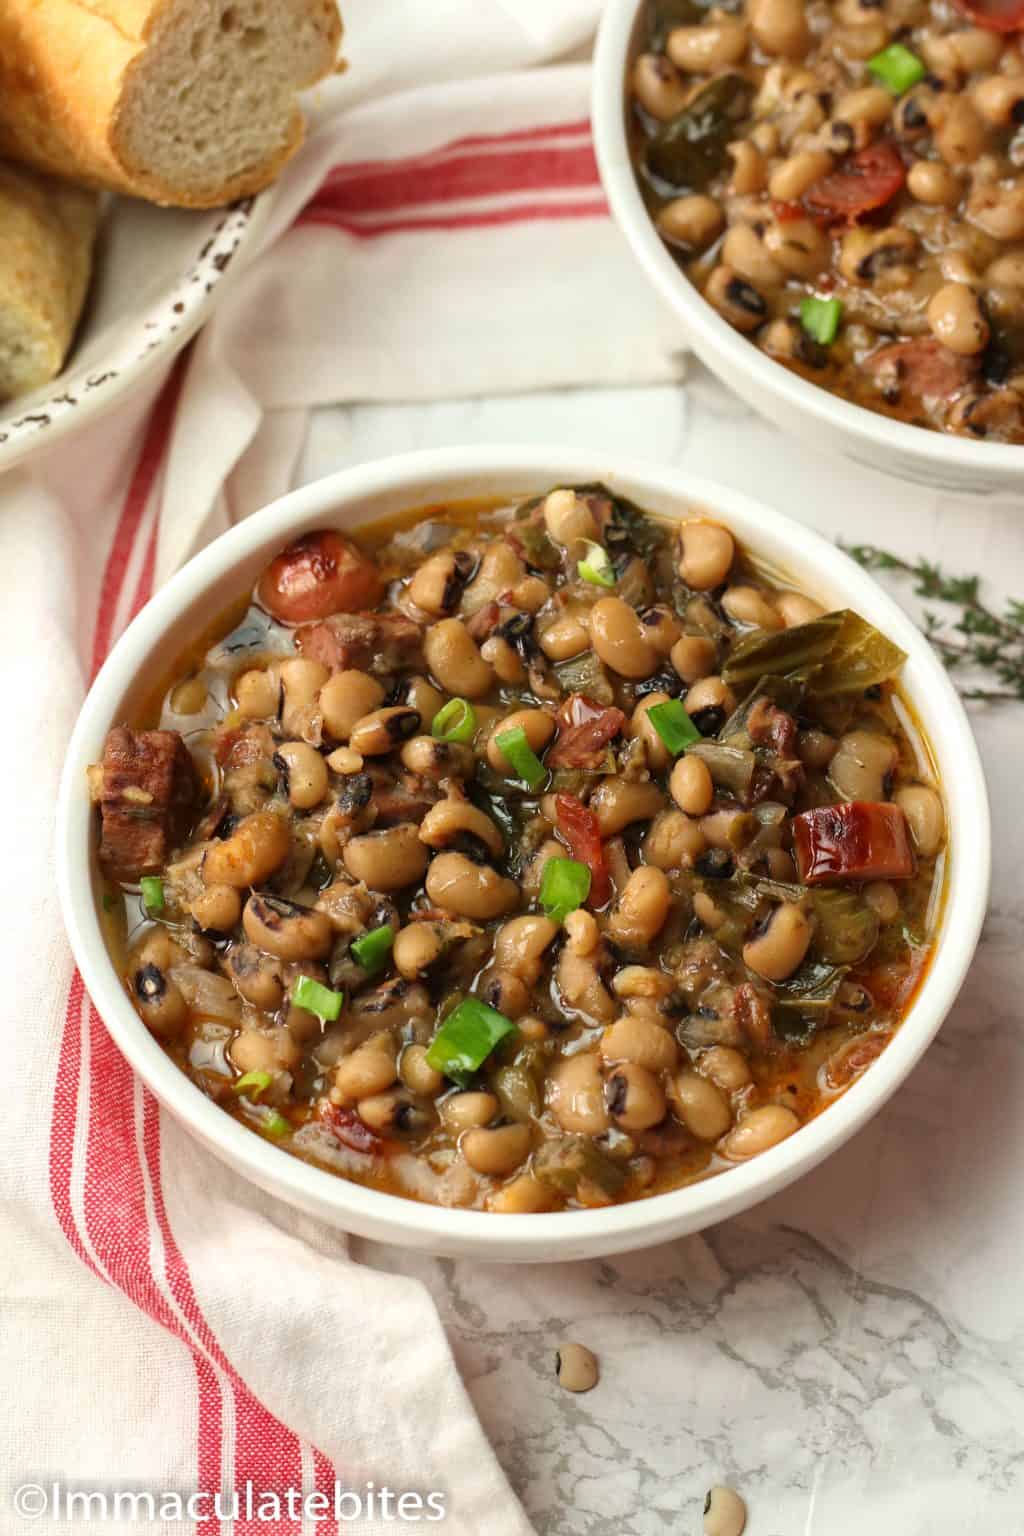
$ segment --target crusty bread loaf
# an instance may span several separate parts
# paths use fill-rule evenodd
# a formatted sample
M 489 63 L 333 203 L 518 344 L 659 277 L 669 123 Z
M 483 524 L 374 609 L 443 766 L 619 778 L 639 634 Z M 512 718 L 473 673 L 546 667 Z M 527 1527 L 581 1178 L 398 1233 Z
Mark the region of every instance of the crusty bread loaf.
M 98 194 L 19 167 L 0 165 L 0 401 L 22 394 L 51 380 L 61 369 L 79 317 L 88 284 L 99 203 Z
M 265 188 L 302 140 L 303 125 L 295 94 L 328 74 L 336 64 L 341 29 L 336 0 L 0 0 L 0 152 L 53 173 L 168 205 L 214 207 Z

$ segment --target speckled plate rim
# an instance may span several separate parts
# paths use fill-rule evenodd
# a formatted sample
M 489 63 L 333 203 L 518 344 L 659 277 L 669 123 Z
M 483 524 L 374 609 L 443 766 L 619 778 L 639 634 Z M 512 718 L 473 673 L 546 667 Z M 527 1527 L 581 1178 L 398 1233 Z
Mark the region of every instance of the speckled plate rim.
M 52 445 L 111 409 L 152 370 L 182 349 L 210 314 L 228 286 L 229 275 L 240 268 L 242 255 L 258 238 L 273 208 L 273 190 L 196 218 L 194 250 L 177 279 L 135 316 L 125 315 L 112 321 L 110 351 L 88 365 L 76 364 L 74 345 L 65 368 L 51 384 L 22 398 L 0 405 L 0 473 Z M 116 202 L 107 216 L 116 217 Z
M 984 776 L 965 710 L 944 669 L 916 626 L 866 572 L 822 536 L 740 493 L 686 473 L 627 461 L 608 454 L 494 446 L 415 453 L 347 469 L 306 486 L 280 499 L 215 541 L 162 588 L 120 638 L 89 692 L 69 746 L 57 809 L 58 888 L 65 924 L 86 986 L 118 1047 L 162 1103 L 207 1146 L 257 1185 L 351 1233 L 440 1253 L 504 1261 L 567 1260 L 636 1249 L 701 1229 L 769 1197 L 814 1167 L 864 1125 L 900 1085 L 930 1043 L 957 996 L 975 949 L 987 905 L 990 863 L 990 820 Z M 94 885 L 95 834 L 84 774 L 143 668 L 155 653 L 169 654 L 187 617 L 201 618 L 204 599 L 215 613 L 240 565 L 253 572 L 292 536 L 325 523 L 352 528 L 401 507 L 475 494 L 518 495 L 556 484 L 601 480 L 653 510 L 676 515 L 697 505 L 719 516 L 764 560 L 784 570 L 832 605 L 849 604 L 869 616 L 908 653 L 902 682 L 934 753 L 947 801 L 951 870 L 936 954 L 909 1014 L 888 1048 L 846 1094 L 785 1142 L 750 1162 L 679 1190 L 605 1210 L 509 1216 L 435 1207 L 354 1184 L 291 1157 L 223 1113 L 169 1059 L 138 1020 L 103 945 Z
M 987 475 L 1001 477 L 1003 493 L 1015 482 L 1024 489 L 1024 445 L 988 444 L 925 429 L 878 414 L 833 394 L 789 370 L 758 349 L 719 315 L 682 273 L 659 236 L 638 189 L 630 156 L 626 131 L 626 74 L 643 0 L 606 0 L 595 47 L 591 99 L 592 130 L 600 176 L 614 217 L 647 277 L 683 322 L 695 351 L 717 372 L 715 357 L 721 355 L 736 374 L 745 375 L 751 396 L 779 397 L 795 410 L 825 426 L 840 429 L 859 442 L 858 463 L 898 474 L 897 463 L 905 458 L 904 470 L 910 479 L 921 480 L 908 466 L 926 461 L 938 484 L 944 470 L 977 471 L 981 483 Z M 962 481 L 954 480 L 949 488 L 963 490 Z

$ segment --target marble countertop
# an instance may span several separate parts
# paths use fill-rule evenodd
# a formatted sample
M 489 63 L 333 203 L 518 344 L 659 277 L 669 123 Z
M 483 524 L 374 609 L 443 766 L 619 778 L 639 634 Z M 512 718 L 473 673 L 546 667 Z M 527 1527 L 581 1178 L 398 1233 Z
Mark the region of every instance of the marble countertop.
M 419 1277 L 433 1294 L 479 1415 L 540 1536 L 658 1536 L 700 1532 L 703 1491 L 714 1481 L 732 1482 L 749 1501 L 748 1536 L 1012 1536 L 1024 1530 L 1024 1211 L 1018 1187 L 1024 1159 L 1024 1033 L 1019 1024 L 1024 976 L 1024 830 L 1017 800 L 1024 705 L 972 710 L 990 787 L 995 834 L 993 899 L 975 965 L 942 1032 L 908 1082 L 868 1127 L 814 1173 L 747 1215 L 676 1243 L 609 1261 L 516 1269 L 428 1259 L 362 1242 L 353 1249 L 368 1264 Z M 319 412 L 313 421 L 302 478 L 388 452 L 462 442 L 532 442 L 640 457 L 729 481 L 824 532 L 944 562 L 955 573 L 980 572 L 992 597 L 1024 596 L 1024 483 L 1020 506 L 928 492 L 799 447 L 750 413 L 695 365 L 677 388 L 567 391 L 436 405 L 351 407 Z M 574 1336 L 600 1353 L 603 1378 L 594 1393 L 573 1399 L 554 1380 L 553 1347 Z

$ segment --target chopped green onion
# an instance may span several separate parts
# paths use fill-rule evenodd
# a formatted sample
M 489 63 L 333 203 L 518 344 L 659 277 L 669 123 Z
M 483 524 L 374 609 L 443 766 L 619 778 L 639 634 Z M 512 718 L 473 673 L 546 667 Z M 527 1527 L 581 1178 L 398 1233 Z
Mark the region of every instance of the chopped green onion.
M 431 733 L 434 738 L 443 741 L 470 742 L 475 732 L 477 723 L 474 709 L 466 699 L 458 697 L 451 700 L 434 716 L 431 727 Z
M 163 882 L 160 877 L 153 876 L 141 877 L 140 887 L 143 903 L 147 913 L 156 914 L 164 911 L 165 903 Z
M 455 1007 L 442 1024 L 427 1051 L 425 1059 L 430 1066 L 456 1082 L 463 1083 L 479 1068 L 499 1043 L 515 1031 L 515 1024 L 501 1013 L 473 997 L 467 997 Z
M 269 1073 L 264 1071 L 251 1071 L 246 1073 L 233 1084 L 233 1091 L 237 1094 L 244 1094 L 254 1099 L 258 1098 L 270 1085 L 273 1076 Z
M 546 778 L 546 770 L 530 746 L 523 727 L 515 727 L 496 736 L 495 741 L 498 748 L 512 767 L 518 777 L 532 789 L 536 789 Z
M 591 541 L 585 541 L 586 557 L 577 562 L 577 569 L 580 577 L 593 584 L 609 588 L 615 586 L 616 578 L 611 560 L 605 548 L 601 545 Z
M 391 925 L 384 925 L 353 940 L 350 946 L 350 952 L 362 968 L 369 973 L 376 972 L 384 965 L 392 947 L 394 935 Z
M 822 299 L 814 297 L 809 297 L 802 300 L 800 306 L 800 320 L 804 331 L 820 344 L 825 346 L 829 345 L 835 340 L 842 311 L 841 301 L 837 299 Z
M 273 1111 L 260 1121 L 260 1128 L 268 1135 L 278 1139 L 291 1133 L 292 1127 L 291 1123 L 283 1116 L 275 1111 Z
M 543 870 L 539 895 L 540 903 L 548 917 L 557 924 L 563 922 L 566 916 L 583 905 L 589 894 L 591 883 L 591 871 L 585 863 L 572 859 L 557 857 L 546 860 Z
M 331 990 L 309 977 L 302 975 L 296 980 L 292 993 L 292 1001 L 297 1005 L 315 1014 L 324 1020 L 336 1020 L 340 1014 L 344 998 L 342 992 Z
M 926 73 L 926 67 L 919 57 L 899 42 L 890 45 L 869 59 L 868 68 L 871 73 L 896 95 L 901 95 L 922 79 Z
M 648 718 L 664 744 L 675 757 L 688 746 L 702 739 L 701 733 L 679 700 L 673 699 L 651 706 L 647 713 Z

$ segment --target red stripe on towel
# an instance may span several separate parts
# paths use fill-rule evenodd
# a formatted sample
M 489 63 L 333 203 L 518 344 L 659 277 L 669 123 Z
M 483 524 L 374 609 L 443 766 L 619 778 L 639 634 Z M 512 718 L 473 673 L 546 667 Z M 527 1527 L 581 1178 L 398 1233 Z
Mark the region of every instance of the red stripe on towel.
M 359 222 L 317 197 L 303 212 L 298 222 L 302 223 L 332 226 L 361 239 L 373 239 L 398 233 L 476 229 L 519 223 L 607 217 L 609 211 L 606 201 L 602 198 L 580 203 L 532 203 L 509 208 L 449 215 L 425 215 L 374 223 Z

